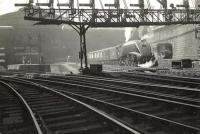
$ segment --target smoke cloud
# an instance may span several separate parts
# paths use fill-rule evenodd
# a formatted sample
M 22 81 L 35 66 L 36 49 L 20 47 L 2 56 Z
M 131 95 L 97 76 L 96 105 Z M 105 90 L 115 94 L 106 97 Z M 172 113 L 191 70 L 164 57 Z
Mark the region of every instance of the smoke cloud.
M 131 28 L 127 27 L 126 29 L 125 27 L 125 42 L 127 42 L 131 39 L 133 28 Z
M 134 27 L 135 28 L 126 27 L 125 30 L 124 35 L 125 33 L 125 42 L 128 42 L 130 40 L 140 40 L 139 33 L 139 29 Z

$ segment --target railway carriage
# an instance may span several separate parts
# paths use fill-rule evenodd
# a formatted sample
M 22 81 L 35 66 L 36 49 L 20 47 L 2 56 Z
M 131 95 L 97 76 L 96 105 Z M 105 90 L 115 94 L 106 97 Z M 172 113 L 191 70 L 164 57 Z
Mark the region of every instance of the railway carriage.
M 148 61 L 152 58 L 151 48 L 149 43 L 146 42 L 146 40 L 133 40 L 120 45 L 118 45 L 116 46 L 103 49 L 89 52 L 88 54 L 89 62 L 92 64 L 109 64 L 122 65 L 133 66 L 137 66 L 138 64 L 142 64 Z

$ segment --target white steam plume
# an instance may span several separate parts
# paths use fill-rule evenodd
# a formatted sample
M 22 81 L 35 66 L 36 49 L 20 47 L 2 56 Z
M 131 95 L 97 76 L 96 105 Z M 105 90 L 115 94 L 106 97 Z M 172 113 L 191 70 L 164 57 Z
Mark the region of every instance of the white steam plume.
M 142 68 L 150 68 L 154 66 L 158 60 L 158 57 L 156 53 L 154 53 L 154 57 L 155 55 L 154 59 L 150 59 L 152 60 L 145 62 L 147 63 L 137 65 Z
M 126 27 L 125 30 L 125 42 L 127 42 L 131 39 L 131 35 L 133 28 Z
M 144 68 L 151 68 L 155 63 L 155 61 L 151 61 L 151 60 L 143 64 L 139 64 L 138 66 Z
M 64 30 L 65 29 L 65 25 L 62 25 L 62 28 L 60 29 Z

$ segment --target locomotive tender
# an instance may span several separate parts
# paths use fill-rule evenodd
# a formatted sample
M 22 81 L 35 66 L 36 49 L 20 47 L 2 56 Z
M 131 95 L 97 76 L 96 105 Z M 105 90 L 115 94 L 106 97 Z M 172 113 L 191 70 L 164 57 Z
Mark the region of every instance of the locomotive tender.
M 150 60 L 151 60 L 152 56 L 151 48 L 149 43 L 145 40 L 132 40 L 120 45 L 118 45 L 116 46 L 103 49 L 89 52 L 88 55 L 88 57 L 90 64 L 106 64 L 117 65 L 136 66 L 139 64 L 143 64 Z

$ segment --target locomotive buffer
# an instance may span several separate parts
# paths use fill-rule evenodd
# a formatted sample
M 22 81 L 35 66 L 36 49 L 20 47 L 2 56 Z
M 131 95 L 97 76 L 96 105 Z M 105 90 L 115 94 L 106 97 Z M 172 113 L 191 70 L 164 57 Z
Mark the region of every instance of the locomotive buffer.
M 74 0 L 69 0 L 69 3 L 59 3 L 59 0 L 57 0 L 56 9 L 54 5 L 54 0 L 51 0 L 47 3 L 39 3 L 38 0 L 35 5 L 33 0 L 29 0 L 29 3 L 25 4 L 15 4 L 15 6 L 25 6 L 25 14 L 24 19 L 27 20 L 38 21 L 35 25 L 43 25 L 54 24 L 58 25 L 63 24 L 69 24 L 72 28 L 76 30 L 80 37 L 80 49 L 79 56 L 81 64 L 81 69 L 83 69 L 83 61 L 85 65 L 84 69 L 88 69 L 87 55 L 86 42 L 86 33 L 89 27 L 137 27 L 147 25 L 160 25 L 183 24 L 200 24 L 200 8 L 192 9 L 190 8 L 188 0 L 183 0 L 183 5 L 178 5 L 170 4 L 170 8 L 168 8 L 167 0 L 157 0 L 161 5 L 163 9 L 155 9 L 145 8 L 144 0 L 138 0 L 138 4 L 130 4 L 130 7 L 138 7 L 136 8 L 128 9 L 127 2 L 123 0 L 123 2 L 126 8 L 124 9 L 120 8 L 120 0 L 114 0 L 114 4 L 104 4 L 99 0 L 101 7 L 101 9 L 96 8 L 95 4 L 95 0 L 92 0 L 88 3 L 79 3 L 75 6 Z M 108 9 L 104 9 L 104 7 L 109 7 Z M 80 9 L 79 7 L 85 7 Z M 42 7 L 45 6 L 45 8 Z

